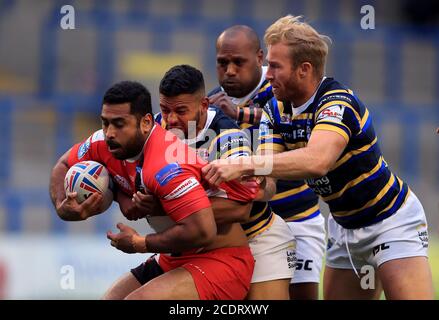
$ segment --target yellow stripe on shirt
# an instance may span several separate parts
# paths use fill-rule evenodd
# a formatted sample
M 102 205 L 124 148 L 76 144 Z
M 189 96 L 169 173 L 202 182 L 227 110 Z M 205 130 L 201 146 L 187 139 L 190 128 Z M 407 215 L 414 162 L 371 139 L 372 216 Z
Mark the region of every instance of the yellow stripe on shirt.
M 304 113 L 297 115 L 293 117 L 293 120 L 305 120 L 312 119 L 313 114 L 311 113 Z
M 333 215 L 338 216 L 350 216 L 354 214 L 372 206 L 382 199 L 383 196 L 387 193 L 394 183 L 395 181 L 395 175 L 393 174 L 392 173 L 388 181 L 383 189 L 372 199 L 368 202 L 362 207 L 358 209 L 353 210 L 343 211 L 332 212 Z
M 297 221 L 297 220 L 305 218 L 313 214 L 318 210 L 319 210 L 319 204 L 316 204 L 316 205 L 312 207 L 301 213 L 295 215 L 286 219 L 284 219 L 288 222 Z
M 241 124 L 239 125 L 242 130 L 248 129 L 249 128 L 253 126 L 252 124 L 247 124 L 249 123 L 241 122 L 243 123 L 239 123 Z
M 322 197 L 324 201 L 329 201 L 338 198 L 342 196 L 346 190 L 353 187 L 362 181 L 366 179 L 376 173 L 381 167 L 383 163 L 383 159 L 381 156 L 378 162 L 378 163 L 373 169 L 366 173 L 364 173 L 355 179 L 346 184 L 344 188 L 343 188 L 338 192 L 326 197 Z
M 307 184 L 305 184 L 301 186 L 300 187 L 289 190 L 277 194 L 269 201 L 273 201 L 285 198 L 289 196 L 291 196 L 301 192 L 309 188 Z
M 277 152 L 282 152 L 286 150 L 285 146 L 281 145 L 282 144 L 267 143 L 263 143 L 258 146 L 257 151 L 264 150 L 269 150 Z
M 332 90 L 325 93 L 322 97 L 325 96 L 337 93 L 348 93 L 352 95 L 353 93 L 353 91 L 349 89 L 338 89 L 336 90 Z
M 398 197 L 398 195 L 395 196 L 395 197 L 389 205 L 378 213 L 377 216 L 378 216 L 390 209 L 394 204 L 396 201 Z M 400 191 L 401 192 L 403 185 L 403 181 L 397 177 L 398 183 L 399 183 Z M 405 203 L 411 191 L 410 188 L 407 192 L 406 196 L 401 206 L 402 207 L 404 203 Z
M 267 229 L 273 224 L 274 220 L 274 214 L 272 214 L 266 219 L 265 219 L 254 226 L 250 228 L 245 230 L 246 236 L 247 234 L 248 239 L 250 239 L 263 232 Z M 267 224 L 264 226 L 265 222 Z
M 353 156 L 357 155 L 363 152 L 367 151 L 374 146 L 377 141 L 377 137 L 375 137 L 375 138 L 371 143 L 364 146 L 360 148 L 349 152 L 345 154 L 342 158 L 338 160 L 332 170 L 334 170 L 346 162 Z
M 359 130 L 358 134 L 362 133 L 363 128 L 369 117 L 369 114 L 368 109 L 365 109 L 365 112 L 361 120 L 360 127 L 360 132 Z
M 268 207 L 268 202 L 266 202 L 264 207 L 261 211 L 257 213 L 252 215 L 245 223 L 249 223 L 254 221 L 260 218 L 266 211 Z
M 209 150 L 209 155 L 213 150 L 213 148 L 216 148 L 216 145 L 219 139 L 220 139 L 226 135 L 234 133 L 241 133 L 242 135 L 242 131 L 239 129 L 231 129 L 227 130 L 222 130 L 220 134 L 215 137 L 211 143 L 208 152 Z
M 267 82 L 265 86 L 261 87 L 258 92 L 258 93 L 263 92 L 272 85 L 271 84 L 270 82 Z
M 317 124 L 314 128 L 314 130 L 319 130 L 330 131 L 338 133 L 343 136 L 344 139 L 348 142 L 349 142 L 349 137 L 347 133 L 343 130 L 342 129 L 332 125 L 326 124 Z
M 246 153 L 249 155 L 253 154 L 252 153 L 252 150 L 247 146 L 242 146 L 240 147 L 236 147 L 225 152 L 226 153 L 221 154 L 220 159 L 225 159 L 229 157 L 232 154 L 236 152 L 241 152 Z
M 293 150 L 305 147 L 307 146 L 307 142 L 305 141 L 300 141 L 302 142 L 292 143 L 285 143 L 286 145 L 288 150 Z
M 279 134 L 269 134 L 261 136 L 260 135 L 259 140 L 278 139 L 283 140 L 282 136 Z

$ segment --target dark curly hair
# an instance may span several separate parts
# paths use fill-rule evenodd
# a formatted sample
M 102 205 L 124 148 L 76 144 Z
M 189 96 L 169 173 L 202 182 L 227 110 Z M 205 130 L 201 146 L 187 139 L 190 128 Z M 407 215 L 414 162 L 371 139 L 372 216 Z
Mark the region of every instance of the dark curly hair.
M 136 115 L 139 119 L 147 114 L 152 114 L 151 97 L 150 93 L 146 87 L 141 84 L 137 82 L 131 81 L 123 81 L 115 84 L 110 88 L 106 92 L 103 98 L 103 104 L 117 104 L 130 103 L 130 113 Z
M 165 96 L 169 97 L 173 97 L 177 96 L 181 94 L 192 94 L 201 90 L 205 90 L 204 78 L 202 73 L 197 69 L 189 65 L 177 65 L 168 70 L 164 76 L 160 83 L 159 92 Z

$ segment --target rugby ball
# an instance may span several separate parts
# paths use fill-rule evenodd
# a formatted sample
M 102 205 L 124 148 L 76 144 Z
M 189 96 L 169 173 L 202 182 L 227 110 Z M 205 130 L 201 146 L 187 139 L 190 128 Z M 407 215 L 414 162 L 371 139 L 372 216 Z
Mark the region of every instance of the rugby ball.
M 108 171 L 104 165 L 94 161 L 83 161 L 78 163 L 77 163 L 70 168 L 66 174 L 64 181 L 64 186 L 66 194 L 68 193 L 77 192 L 77 198 L 78 203 L 81 203 L 94 193 L 98 192 L 104 195 L 103 211 L 105 210 L 110 206 L 113 199 L 113 192 L 109 189 L 110 177 Z

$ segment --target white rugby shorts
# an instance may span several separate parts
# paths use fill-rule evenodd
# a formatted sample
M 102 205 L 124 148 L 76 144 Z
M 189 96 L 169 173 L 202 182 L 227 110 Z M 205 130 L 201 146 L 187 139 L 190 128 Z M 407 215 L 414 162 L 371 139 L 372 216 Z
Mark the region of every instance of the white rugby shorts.
M 410 191 L 406 201 L 398 211 L 391 216 L 377 223 L 363 228 L 353 229 L 346 229 L 336 223 L 331 216 L 328 221 L 328 243 L 326 265 L 333 268 L 346 269 L 352 269 L 361 270 L 362 267 L 367 265 L 376 268 L 385 262 L 396 259 L 419 256 L 427 256 L 428 242 L 428 238 L 427 223 L 424 210 L 420 202 L 414 193 Z
M 255 260 L 255 266 L 251 283 L 255 283 L 273 280 L 284 279 L 291 279 L 294 273 L 296 260 L 295 256 L 296 242 L 286 222 L 278 215 L 274 214 L 274 220 L 269 228 L 249 239 L 249 245 Z
M 307 220 L 295 222 L 288 222 L 288 225 L 296 241 L 296 254 L 297 262 L 295 271 L 291 283 L 319 283 L 323 260 L 325 254 L 326 242 L 325 219 L 320 213 L 319 215 Z

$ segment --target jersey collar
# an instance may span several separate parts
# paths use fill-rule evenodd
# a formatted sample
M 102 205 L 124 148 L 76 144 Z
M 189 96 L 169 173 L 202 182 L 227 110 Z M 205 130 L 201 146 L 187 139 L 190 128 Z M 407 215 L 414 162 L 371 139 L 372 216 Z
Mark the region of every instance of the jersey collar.
M 215 109 L 211 108 L 209 108 L 207 112 L 207 117 L 205 125 L 203 129 L 201 130 L 200 131 L 195 138 L 187 139 L 182 139 L 183 142 L 188 145 L 192 145 L 197 143 L 199 141 L 204 139 L 206 131 L 207 131 L 211 124 L 213 120 L 216 115 L 216 113 Z
M 323 81 L 328 77 L 324 76 L 321 81 L 319 85 L 316 89 L 314 93 L 310 99 L 300 106 L 296 107 L 292 104 L 293 106 L 292 110 L 293 112 L 293 116 L 299 115 L 300 114 L 304 112 L 314 100 L 318 91 L 320 88 L 323 82 Z

